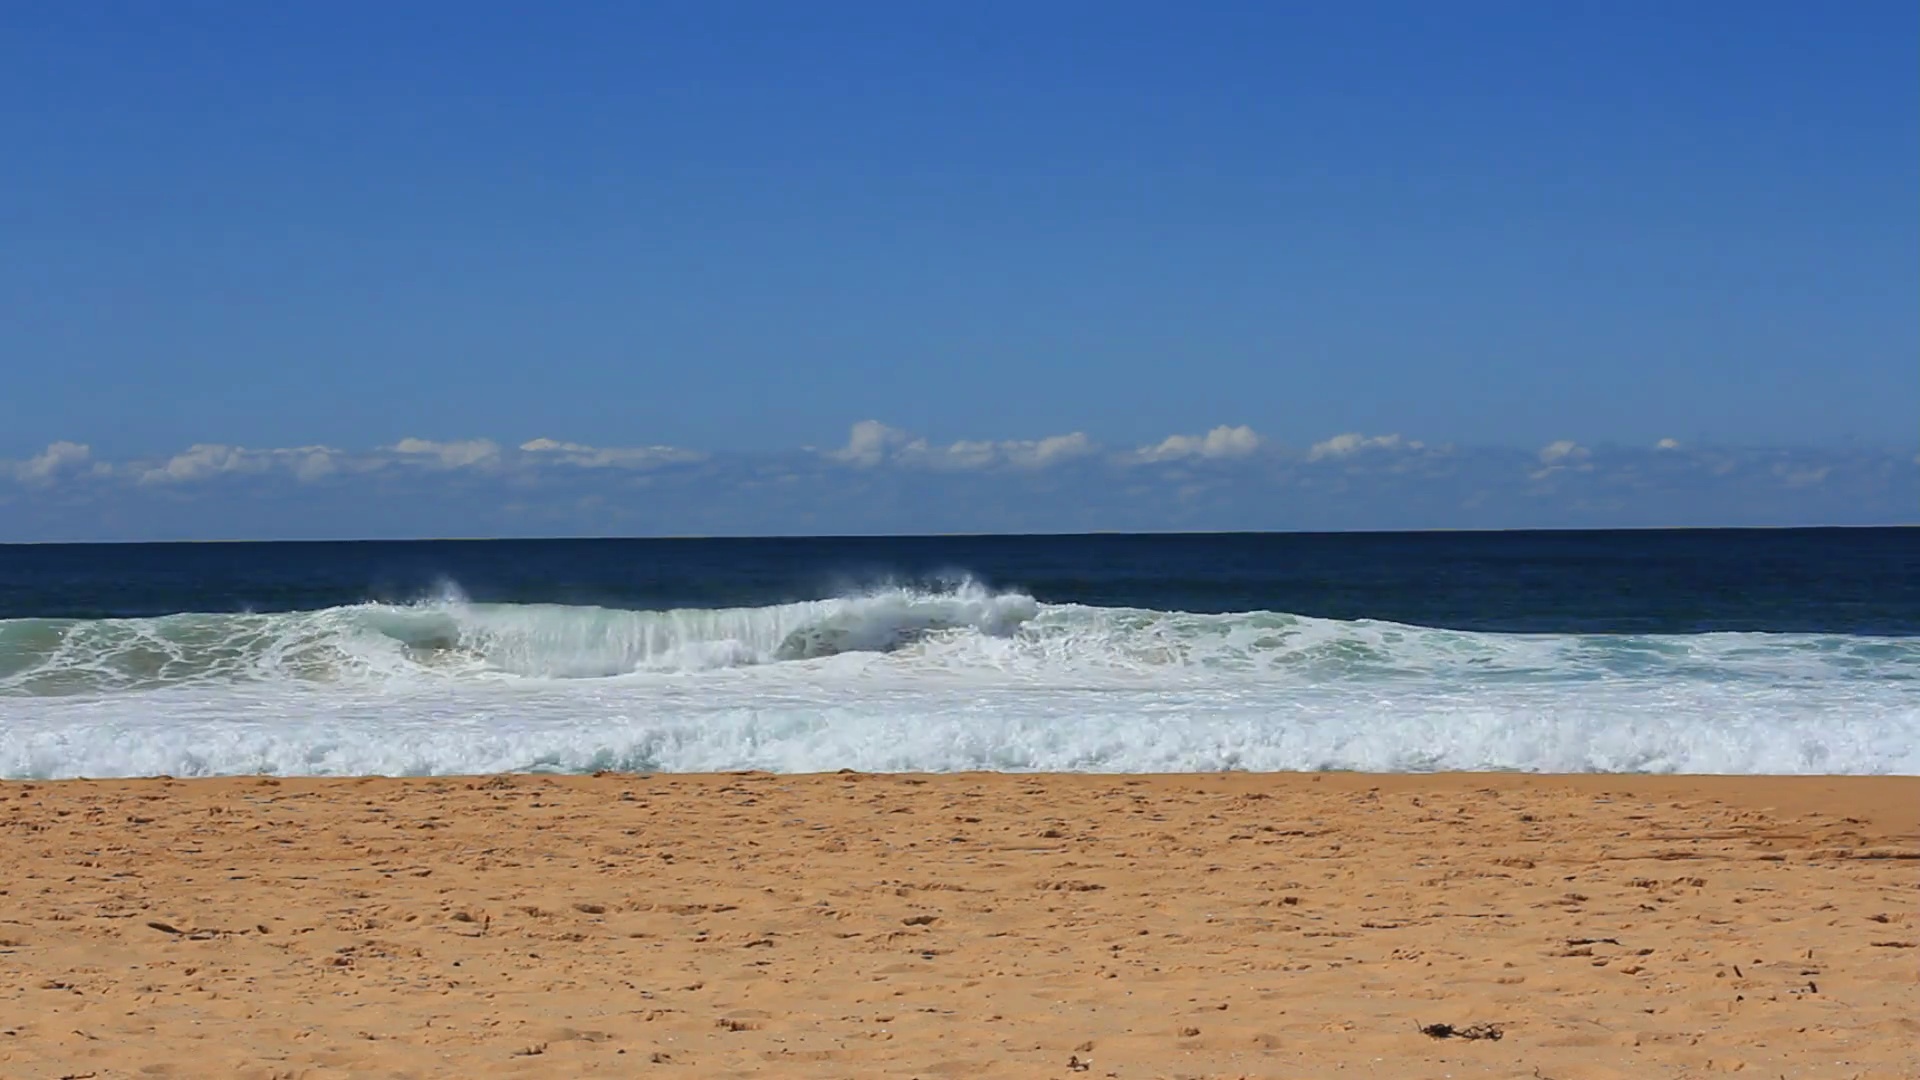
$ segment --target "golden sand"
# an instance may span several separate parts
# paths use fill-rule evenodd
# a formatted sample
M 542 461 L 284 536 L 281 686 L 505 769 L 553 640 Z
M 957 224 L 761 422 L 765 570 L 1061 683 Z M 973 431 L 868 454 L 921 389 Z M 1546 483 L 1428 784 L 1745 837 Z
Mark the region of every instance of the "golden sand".
M 750 775 L 380 780 L 221 779 L 0 784 L 0 1077 L 881 1077 L 1688 1077 L 1740 1070 L 1753 1077 L 1920 1077 L 1920 779 L 1275 775 L 1145 777 Z

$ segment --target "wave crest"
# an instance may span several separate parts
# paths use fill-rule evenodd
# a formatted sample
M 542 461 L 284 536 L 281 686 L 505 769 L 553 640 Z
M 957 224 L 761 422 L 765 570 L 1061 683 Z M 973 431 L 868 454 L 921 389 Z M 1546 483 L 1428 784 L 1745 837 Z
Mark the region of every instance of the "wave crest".
M 211 682 L 289 679 L 311 682 L 416 677 L 420 675 L 598 678 L 648 671 L 694 671 L 828 657 L 849 652 L 889 652 L 947 631 L 1004 637 L 1038 614 L 1041 605 L 1025 594 L 994 592 L 968 581 L 944 592 L 894 588 L 830 599 L 751 608 L 638 611 L 587 606 L 474 604 L 449 588 L 440 599 L 413 605 L 368 604 L 285 614 L 184 614 L 142 619 L 0 621 L 0 693 L 51 696 Z
M 1298 687 L 1343 683 L 1486 686 L 1675 678 L 1723 684 L 1809 681 L 1920 683 L 1920 640 L 1810 635 L 1722 634 L 1656 636 L 1495 634 L 1261 612 L 1207 614 L 1043 604 L 1023 593 L 992 590 L 969 581 L 938 590 L 893 587 L 826 599 L 758 607 L 648 611 L 585 606 L 473 604 L 451 589 L 438 599 L 411 605 L 368 604 L 285 614 L 184 614 L 145 619 L 0 621 L 0 696 L 54 697 L 219 683 L 384 684 L 499 679 L 574 680 L 796 665 L 889 665 L 895 672 L 927 677 L 1018 678 L 1032 684 L 1173 685 L 1236 679 Z

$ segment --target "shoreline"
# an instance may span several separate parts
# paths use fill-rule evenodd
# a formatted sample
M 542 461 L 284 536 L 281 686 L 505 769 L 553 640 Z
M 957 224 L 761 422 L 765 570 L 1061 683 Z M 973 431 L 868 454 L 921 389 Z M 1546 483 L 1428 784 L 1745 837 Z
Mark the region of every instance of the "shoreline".
M 1617 792 L 1627 796 L 1706 799 L 1755 810 L 1854 817 L 1883 831 L 1889 839 L 1920 839 L 1920 776 L 1870 774 L 1544 773 L 1513 771 L 1373 772 L 1358 770 L 1111 773 L 1031 771 L 878 772 L 844 769 L 827 772 L 777 772 L 749 769 L 714 772 L 626 772 L 603 770 L 592 773 L 515 772 L 478 774 L 323 776 L 248 774 L 179 777 L 163 774 L 135 777 L 0 778 L 0 794 L 22 786 L 179 784 L 192 785 L 250 784 L 267 778 L 285 784 L 326 786 L 378 784 L 407 785 L 483 783 L 499 777 L 566 784 L 623 780 L 717 782 L 746 777 L 809 782 L 853 776 L 886 779 L 1042 778 L 1061 783 L 1135 782 L 1162 785 L 1201 780 L 1241 791 L 1303 783 L 1328 784 L 1336 792 L 1368 787 L 1399 792 L 1478 785 L 1498 791 L 1546 785 L 1593 794 Z
M 1764 1075 L 1906 1078 L 1920 1068 L 1920 777 L 1473 773 L 919 774 L 746 772 L 385 778 L 238 777 L 0 781 L 0 1073 L 10 1077 L 628 1076 L 1421 1076 L 1677 1077 L 1744 1069 Z M 1435 1023 L 1499 1039 L 1422 1035 Z

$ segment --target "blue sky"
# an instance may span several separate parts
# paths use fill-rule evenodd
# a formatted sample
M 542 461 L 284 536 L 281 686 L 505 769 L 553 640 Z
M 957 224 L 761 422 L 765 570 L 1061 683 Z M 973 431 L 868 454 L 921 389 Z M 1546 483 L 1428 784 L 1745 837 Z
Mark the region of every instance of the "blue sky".
M 1920 499 L 1920 9 L 1911 4 L 1622 4 L 1302 5 L 572 5 L 13 5 L 0 13 L 0 314 L 0 539 L 513 532 L 802 532 L 1195 527 L 1432 527 L 1912 520 Z

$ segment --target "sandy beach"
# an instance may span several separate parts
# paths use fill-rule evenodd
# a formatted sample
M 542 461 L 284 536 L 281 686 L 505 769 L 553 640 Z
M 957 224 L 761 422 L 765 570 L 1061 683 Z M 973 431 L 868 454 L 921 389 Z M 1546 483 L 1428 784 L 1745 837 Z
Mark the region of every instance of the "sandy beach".
M 1920 779 L 1457 775 L 739 775 L 386 780 L 207 779 L 0 783 L 0 1074 L 10 1078 L 579 1076 L 1436 1077 L 1915 1077 L 1920 1061 Z

